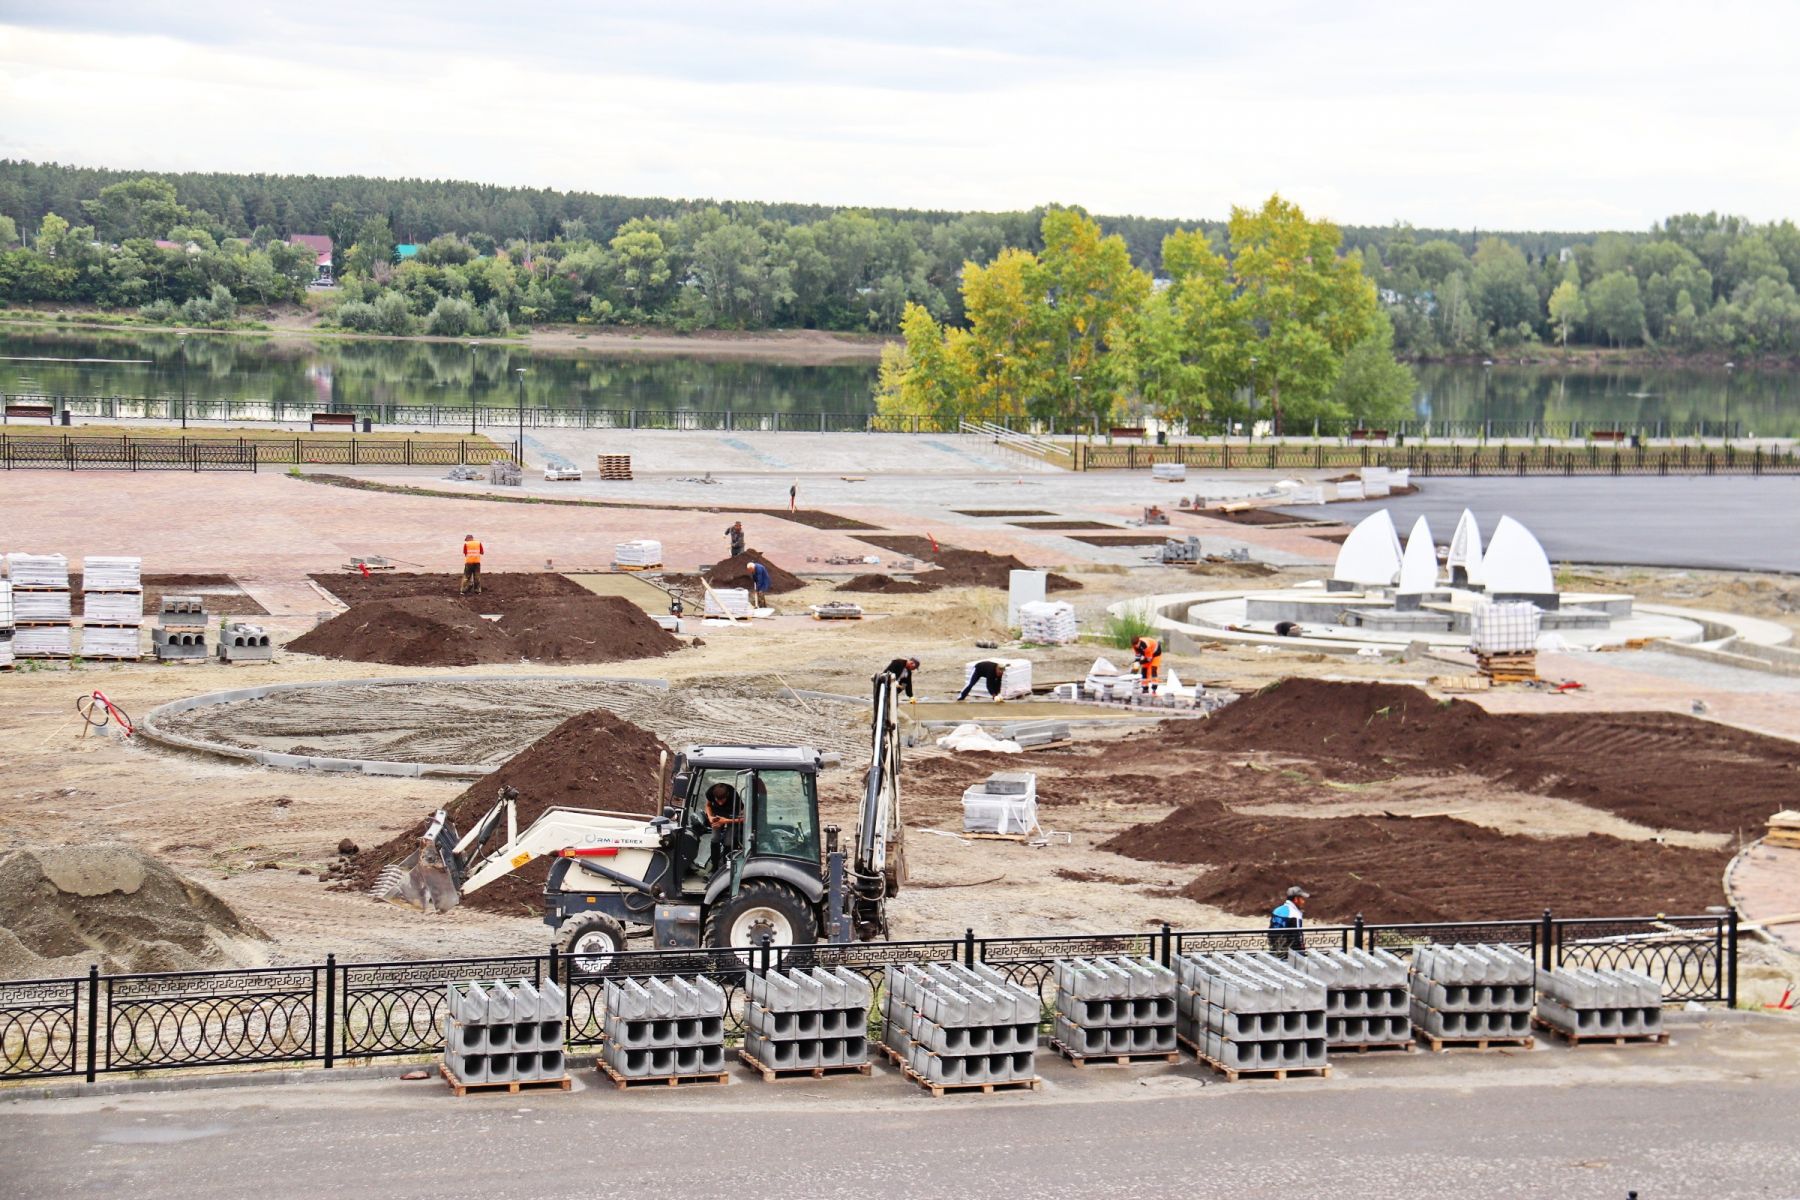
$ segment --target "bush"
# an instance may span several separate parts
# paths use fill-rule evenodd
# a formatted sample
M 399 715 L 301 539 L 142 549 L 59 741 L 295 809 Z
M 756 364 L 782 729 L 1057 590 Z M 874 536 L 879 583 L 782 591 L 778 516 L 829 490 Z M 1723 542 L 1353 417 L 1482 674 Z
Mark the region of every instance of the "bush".
M 1102 638 L 1107 644 L 1122 648 L 1129 648 L 1135 639 L 1152 635 L 1155 630 L 1150 614 L 1143 610 L 1135 608 L 1129 608 L 1121 614 L 1108 614 L 1103 627 Z
M 195 325 L 209 325 L 229 323 L 236 316 L 236 301 L 230 290 L 222 284 L 215 284 L 207 298 L 196 297 L 188 300 L 180 309 L 181 318 L 188 323 Z
M 359 301 L 347 301 L 339 303 L 331 314 L 333 320 L 342 327 L 361 332 L 374 332 L 377 327 L 377 313 L 373 304 Z
M 466 300 L 448 297 L 438 300 L 427 319 L 427 332 L 435 336 L 458 337 L 486 332 L 485 324 L 474 306 Z
M 374 303 L 376 329 L 380 332 L 392 335 L 408 335 L 415 332 L 415 322 L 405 297 L 395 292 L 384 292 Z
M 146 320 L 161 324 L 173 323 L 179 311 L 176 305 L 166 297 L 141 306 L 138 310 L 139 315 Z

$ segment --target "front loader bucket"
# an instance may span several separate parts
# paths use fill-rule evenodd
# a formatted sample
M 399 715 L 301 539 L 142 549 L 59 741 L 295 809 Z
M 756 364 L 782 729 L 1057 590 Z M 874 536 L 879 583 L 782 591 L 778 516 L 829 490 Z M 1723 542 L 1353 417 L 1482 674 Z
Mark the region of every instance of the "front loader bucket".
M 455 862 L 456 832 L 441 809 L 420 841 L 419 849 L 404 859 L 383 869 L 369 892 L 374 898 L 426 912 L 444 912 L 460 904 L 460 892 L 451 867 Z

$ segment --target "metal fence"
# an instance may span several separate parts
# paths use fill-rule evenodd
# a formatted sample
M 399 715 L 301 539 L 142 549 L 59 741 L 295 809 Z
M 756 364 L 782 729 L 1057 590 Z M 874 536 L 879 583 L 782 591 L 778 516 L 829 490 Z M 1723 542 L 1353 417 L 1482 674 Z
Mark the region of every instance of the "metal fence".
M 1014 938 L 956 938 L 744 950 L 632 951 L 605 956 L 533 955 L 359 963 L 326 962 L 307 966 L 200 972 L 102 974 L 96 966 L 86 977 L 0 982 L 0 1079 L 95 1078 L 107 1073 L 274 1063 L 333 1065 L 346 1061 L 433 1053 L 441 1048 L 445 984 L 483 978 L 554 980 L 566 990 L 570 1044 L 590 1047 L 600 1040 L 607 980 L 704 974 L 718 982 L 729 999 L 728 1034 L 743 1033 L 744 976 L 771 967 L 846 967 L 879 986 L 887 964 L 945 962 L 987 965 L 1042 996 L 1048 1021 L 1056 960 L 1076 955 L 1134 955 L 1168 964 L 1184 953 L 1268 949 L 1267 929 L 1182 931 L 1166 926 L 1151 931 Z M 1419 944 L 1464 942 L 1515 946 L 1545 968 L 1569 965 L 1633 968 L 1661 981 L 1665 1000 L 1736 1004 L 1738 918 L 1731 910 L 1719 915 L 1640 918 L 1559 919 L 1431 924 L 1355 924 L 1306 930 L 1308 949 L 1381 948 L 1406 956 Z M 869 1013 L 871 1033 L 880 1032 L 879 994 Z
M 448 440 L 340 437 L 327 438 L 279 437 L 213 438 L 0 434 L 0 469 L 14 470 L 243 471 L 255 472 L 264 464 L 291 464 L 446 466 L 517 460 L 516 448 L 483 438 Z
M 1076 470 L 1146 469 L 1158 463 L 1180 463 L 1197 468 L 1291 470 L 1353 469 L 1372 466 L 1411 470 L 1415 475 L 1522 476 L 1800 474 L 1800 455 L 1793 450 L 1686 445 L 1650 447 L 1591 444 L 1583 447 L 1531 446 L 1393 446 L 1272 443 L 1258 446 L 1214 442 L 1162 444 L 1074 445 Z

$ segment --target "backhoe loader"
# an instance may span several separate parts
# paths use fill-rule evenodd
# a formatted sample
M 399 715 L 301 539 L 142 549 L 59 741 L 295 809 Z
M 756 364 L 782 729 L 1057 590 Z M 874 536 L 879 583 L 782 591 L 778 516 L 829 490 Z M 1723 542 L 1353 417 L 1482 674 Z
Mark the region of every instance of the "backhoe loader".
M 427 911 L 446 911 L 465 897 L 539 857 L 554 857 L 546 885 L 544 918 L 566 950 L 590 959 L 626 949 L 628 930 L 649 931 L 656 949 L 774 946 L 875 939 L 889 934 L 885 903 L 905 881 L 896 680 L 886 673 L 873 677 L 871 753 L 852 853 L 839 849 L 839 827 L 827 825 L 822 848 L 816 786 L 822 755 L 811 747 L 748 745 L 687 746 L 675 757 L 671 782 L 666 757 L 658 787 L 665 806 L 655 818 L 595 809 L 551 807 L 522 831 L 517 828 L 517 792 L 502 788 L 492 809 L 461 837 L 444 809 L 436 812 L 415 853 L 384 871 L 371 891 L 376 897 Z

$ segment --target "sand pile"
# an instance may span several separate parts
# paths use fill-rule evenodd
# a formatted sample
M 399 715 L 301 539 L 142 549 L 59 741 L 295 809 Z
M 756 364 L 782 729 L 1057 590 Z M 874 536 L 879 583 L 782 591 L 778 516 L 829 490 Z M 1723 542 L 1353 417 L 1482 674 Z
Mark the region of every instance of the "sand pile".
M 95 961 L 106 971 L 158 971 L 223 968 L 254 963 L 262 957 L 253 943 L 268 937 L 210 891 L 176 874 L 164 864 L 127 845 L 106 843 L 82 846 L 25 847 L 0 855 L 0 976 L 16 978 L 81 974 Z
M 666 747 L 655 735 L 601 708 L 571 717 L 466 790 L 445 807 L 461 836 L 492 808 L 500 788 L 508 785 L 518 791 L 518 825 L 522 831 L 549 807 L 564 806 L 655 815 L 663 807 L 656 793 L 659 756 Z M 543 888 L 551 860 L 541 859 L 466 898 L 465 903 L 480 910 L 541 916 Z M 410 829 L 379 846 L 361 852 L 351 859 L 344 876 L 346 885 L 358 891 L 370 888 L 384 867 L 412 853 L 431 818 L 428 812 Z
M 712 566 L 707 578 L 713 588 L 749 588 L 751 584 L 750 561 L 760 561 L 770 576 L 769 594 L 779 594 L 795 591 L 806 586 L 805 581 L 778 566 L 761 551 L 752 548 Z
M 962 549 L 940 543 L 935 550 L 929 538 L 915 536 L 887 535 L 859 539 L 879 548 L 938 565 L 939 570 L 926 576 L 936 587 L 954 587 L 959 586 L 1009 588 L 1011 570 L 1030 568 L 1014 556 Z M 1052 572 L 1047 578 L 1046 589 L 1051 592 L 1081 589 L 1080 582 Z

